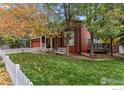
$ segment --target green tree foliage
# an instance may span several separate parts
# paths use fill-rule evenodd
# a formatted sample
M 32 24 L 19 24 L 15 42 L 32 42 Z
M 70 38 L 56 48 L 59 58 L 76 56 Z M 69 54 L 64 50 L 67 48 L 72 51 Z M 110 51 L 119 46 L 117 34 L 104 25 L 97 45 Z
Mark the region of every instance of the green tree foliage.
M 103 21 L 104 23 L 102 25 L 98 35 L 102 36 L 101 37 L 106 39 L 109 40 L 110 44 L 110 48 L 111 56 L 113 56 L 113 50 L 112 45 L 113 47 L 113 42 L 116 38 L 117 40 L 118 35 L 120 34 L 121 28 L 121 24 L 120 19 L 122 18 L 122 14 L 120 9 L 121 8 L 117 6 L 119 5 L 114 4 L 110 4 L 104 5 L 103 3 L 103 7 L 107 8 L 106 9 L 105 13 L 103 15 L 103 19 L 104 17 Z
M 88 29 L 88 31 L 89 31 L 91 35 L 90 50 L 90 57 L 93 57 L 94 51 L 93 46 L 94 48 L 94 39 L 96 34 L 100 29 L 100 27 L 102 22 L 101 19 L 102 21 L 102 16 L 103 12 L 100 12 L 104 10 L 101 4 L 95 4 L 91 3 L 89 4 L 81 4 L 80 8 L 83 15 L 87 17 L 86 18 L 83 23 L 84 23 L 83 26 L 85 24 Z
M 58 3 L 60 4 L 45 4 L 45 9 L 47 10 L 47 14 L 49 19 L 48 24 L 48 28 L 49 26 L 50 30 L 59 32 L 64 31 L 65 34 L 63 35 L 66 35 L 66 55 L 69 55 L 69 43 L 70 31 L 71 31 L 73 27 L 71 25 L 71 20 L 75 19 L 75 18 L 77 15 L 78 10 L 77 5 L 78 4 L 69 4 L 71 3 L 62 4 Z
M 120 20 L 122 17 L 122 15 L 120 7 L 121 4 L 82 4 L 80 10 L 81 8 L 82 14 L 86 16 L 86 20 L 84 20 L 84 22 L 86 25 L 91 35 L 91 42 L 90 46 L 91 44 L 90 51 L 90 56 L 93 57 L 93 52 L 94 38 L 99 37 L 97 38 L 102 38 L 104 40 L 109 40 L 110 38 L 111 52 L 111 56 L 112 54 L 112 45 L 113 41 L 120 33 L 120 28 L 121 30 L 120 26 L 121 28 Z
M 120 45 L 124 46 L 124 4 L 121 4 L 121 8 L 122 14 L 123 15 L 121 19 L 121 25 L 120 38 Z

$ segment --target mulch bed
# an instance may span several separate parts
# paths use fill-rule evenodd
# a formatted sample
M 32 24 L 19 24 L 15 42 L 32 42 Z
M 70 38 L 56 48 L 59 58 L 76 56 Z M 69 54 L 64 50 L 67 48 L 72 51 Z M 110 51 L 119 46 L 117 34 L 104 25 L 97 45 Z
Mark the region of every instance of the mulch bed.
M 89 53 L 83 53 L 82 56 L 83 56 L 90 59 L 105 59 L 105 60 L 108 59 L 113 59 L 124 60 L 124 55 L 120 55 L 119 53 L 114 53 L 112 57 L 110 53 L 105 54 L 95 53 L 94 52 L 94 56 L 91 58 L 90 58 Z
M 94 57 L 92 57 L 96 59 L 100 59 L 103 58 L 101 59 L 108 58 L 112 58 L 110 54 L 94 54 Z
M 102 59 L 100 58 L 104 59 L 108 58 L 109 59 L 117 59 L 124 60 L 124 55 L 121 55 L 118 53 L 115 54 L 114 53 L 112 57 L 111 54 L 94 54 L 94 57 L 92 58 L 98 59 Z

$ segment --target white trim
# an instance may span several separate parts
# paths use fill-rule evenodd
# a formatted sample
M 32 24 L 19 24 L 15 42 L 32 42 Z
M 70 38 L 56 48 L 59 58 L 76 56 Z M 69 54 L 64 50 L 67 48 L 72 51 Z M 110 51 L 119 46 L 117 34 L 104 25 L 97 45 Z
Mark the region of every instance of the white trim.
M 41 37 L 34 37 L 36 38 L 31 38 L 31 40 L 35 39 L 39 39 Z

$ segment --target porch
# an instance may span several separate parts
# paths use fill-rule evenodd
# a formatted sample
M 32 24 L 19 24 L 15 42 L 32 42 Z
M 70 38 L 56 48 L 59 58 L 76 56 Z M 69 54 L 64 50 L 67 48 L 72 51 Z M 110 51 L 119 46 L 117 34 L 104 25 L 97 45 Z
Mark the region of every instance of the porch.
M 33 38 L 31 41 L 31 43 L 30 47 L 33 48 L 40 48 L 44 49 L 48 48 L 49 49 L 53 49 L 54 45 L 53 43 L 54 41 L 53 37 L 50 36 L 48 37 L 44 35 L 45 36 L 41 36 L 37 38 Z

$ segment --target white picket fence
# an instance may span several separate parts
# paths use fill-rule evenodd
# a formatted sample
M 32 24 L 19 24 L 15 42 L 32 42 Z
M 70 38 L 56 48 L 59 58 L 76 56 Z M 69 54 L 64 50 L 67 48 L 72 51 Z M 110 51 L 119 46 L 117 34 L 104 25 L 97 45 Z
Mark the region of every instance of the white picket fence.
M 5 55 L 7 54 L 0 49 L 0 55 L 2 58 L 7 70 L 14 85 L 33 85 L 33 84 L 25 75 L 22 71 L 21 72 L 20 66 L 21 65 L 17 64 L 14 63 L 10 60 L 8 55 Z
M 47 52 L 52 50 L 49 48 L 45 49 L 41 48 L 15 48 L 13 49 L 6 49 L 2 50 L 4 53 L 9 54 L 17 53 L 28 52 Z

